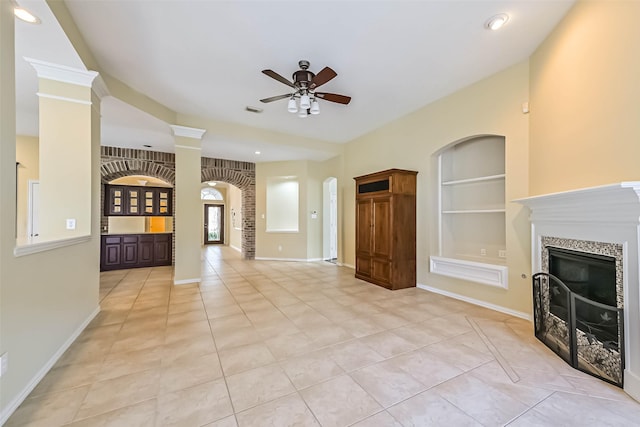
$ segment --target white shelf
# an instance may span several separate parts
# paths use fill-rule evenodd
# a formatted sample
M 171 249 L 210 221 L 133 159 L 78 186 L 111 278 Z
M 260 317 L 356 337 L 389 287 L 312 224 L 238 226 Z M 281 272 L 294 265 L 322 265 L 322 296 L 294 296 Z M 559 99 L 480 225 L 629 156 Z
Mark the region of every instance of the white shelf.
M 430 269 L 431 273 L 467 280 L 491 286 L 508 289 L 508 268 L 503 265 L 497 265 L 444 257 L 430 256 Z
M 478 177 L 465 179 L 448 181 L 442 182 L 442 186 L 454 185 L 461 184 L 481 182 L 488 181 L 505 179 L 505 174 L 497 174 L 499 175 L 494 175 Z
M 450 210 L 442 211 L 442 214 L 464 214 L 497 213 L 505 213 L 506 209 L 471 209 L 467 210 Z
M 439 154 L 438 165 L 439 172 L 438 189 L 438 252 L 429 259 L 432 273 L 506 289 L 508 277 L 505 258 L 499 257 L 500 252 L 506 251 L 506 207 L 505 200 L 506 186 L 504 137 L 491 135 L 480 135 L 448 147 Z

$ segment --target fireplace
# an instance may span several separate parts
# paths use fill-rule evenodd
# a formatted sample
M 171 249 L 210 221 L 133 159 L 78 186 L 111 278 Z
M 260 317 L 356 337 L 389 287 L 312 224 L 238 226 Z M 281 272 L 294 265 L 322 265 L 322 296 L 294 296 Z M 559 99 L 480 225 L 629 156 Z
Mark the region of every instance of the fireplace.
M 533 276 L 534 320 L 535 336 L 575 368 L 623 388 L 624 350 L 624 326 L 622 280 L 618 283 L 616 271 L 623 271 L 615 266 L 622 263 L 622 248 L 602 242 L 577 241 L 572 239 L 542 238 L 546 270 Z M 599 253 L 568 249 L 575 247 L 581 248 L 588 247 Z M 551 241 L 566 247 L 550 246 Z
M 534 298 L 532 305 L 536 332 L 558 349 L 559 355 L 573 365 L 620 386 L 633 398 L 640 402 L 640 182 L 621 182 L 613 184 L 529 197 L 514 201 L 530 208 L 531 234 L 531 271 L 539 274 L 534 282 L 542 296 Z M 575 267 L 573 256 L 586 256 L 587 267 Z M 611 285 L 611 275 L 615 273 L 615 302 Z M 596 333 L 590 329 L 595 323 L 600 330 Z M 585 294 L 580 290 L 586 287 L 593 288 Z M 554 299 L 548 296 L 550 292 L 559 293 Z M 611 259 L 615 259 L 613 273 L 611 269 Z M 570 350 L 571 341 L 578 350 Z M 600 325 L 598 319 L 606 321 L 606 325 Z M 602 289 L 598 283 L 608 283 Z M 599 277 L 594 289 L 594 278 Z

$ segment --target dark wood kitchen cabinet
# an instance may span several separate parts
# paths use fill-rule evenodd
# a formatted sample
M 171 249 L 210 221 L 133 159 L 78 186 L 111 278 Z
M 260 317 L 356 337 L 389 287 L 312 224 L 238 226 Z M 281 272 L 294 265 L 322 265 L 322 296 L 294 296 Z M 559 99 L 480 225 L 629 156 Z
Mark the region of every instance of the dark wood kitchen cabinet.
M 141 191 L 138 187 L 106 185 L 105 188 L 105 205 L 104 210 L 106 216 L 136 216 L 142 214 L 141 199 Z
M 397 169 L 388 170 L 354 178 L 356 183 L 356 277 L 393 290 L 416 286 L 416 178 L 417 172 Z
M 142 187 L 105 184 L 105 191 L 104 212 L 105 216 L 170 216 L 173 214 L 172 207 L 172 189 L 161 187 Z
M 145 267 L 171 265 L 172 261 L 172 233 L 155 233 L 153 234 L 134 234 L 112 235 L 103 235 L 101 241 L 101 261 L 100 270 L 102 271 Z

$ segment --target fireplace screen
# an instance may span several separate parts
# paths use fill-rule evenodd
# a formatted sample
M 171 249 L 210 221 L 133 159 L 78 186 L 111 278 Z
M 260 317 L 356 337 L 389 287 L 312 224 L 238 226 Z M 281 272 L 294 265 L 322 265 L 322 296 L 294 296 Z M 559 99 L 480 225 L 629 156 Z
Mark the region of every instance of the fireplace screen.
M 587 373 L 619 386 L 623 387 L 624 352 L 623 309 L 617 306 L 615 259 L 607 256 L 596 255 L 556 248 L 549 248 L 549 273 L 539 273 L 533 276 L 534 317 L 535 335 L 539 339 L 572 366 Z

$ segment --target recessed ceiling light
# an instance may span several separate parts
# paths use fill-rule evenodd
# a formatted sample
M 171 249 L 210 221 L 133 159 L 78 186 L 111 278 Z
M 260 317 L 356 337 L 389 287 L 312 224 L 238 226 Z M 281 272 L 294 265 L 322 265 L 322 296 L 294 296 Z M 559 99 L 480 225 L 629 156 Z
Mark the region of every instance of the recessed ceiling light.
M 506 14 L 502 13 L 494 16 L 487 20 L 485 24 L 485 27 L 491 30 L 497 30 L 501 28 L 508 22 L 509 18 L 510 17 Z
M 37 24 L 41 22 L 40 19 L 27 10 L 21 7 L 14 7 L 14 15 L 19 19 L 25 22 L 33 24 Z
M 262 153 L 259 151 L 255 151 L 256 156 L 257 155 L 260 155 Z

